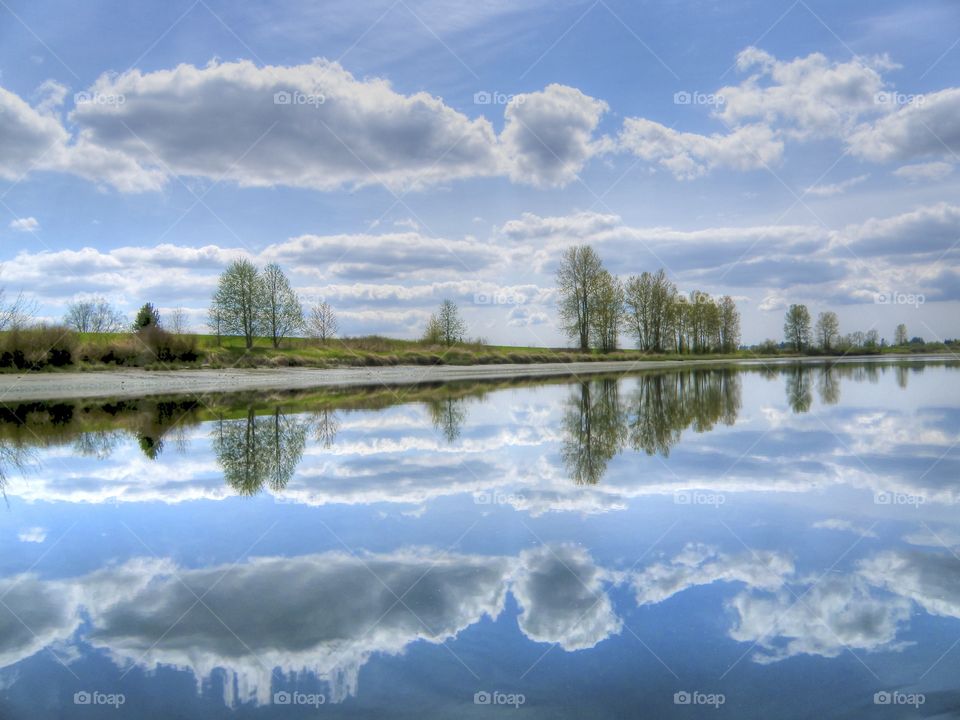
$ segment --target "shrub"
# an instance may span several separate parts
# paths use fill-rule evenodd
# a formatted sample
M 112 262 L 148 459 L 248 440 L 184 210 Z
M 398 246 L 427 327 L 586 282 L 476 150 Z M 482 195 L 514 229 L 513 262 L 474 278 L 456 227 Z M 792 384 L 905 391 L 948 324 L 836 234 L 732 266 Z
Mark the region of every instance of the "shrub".
M 151 325 L 140 329 L 136 335 L 147 352 L 148 359 L 164 362 L 173 362 L 177 361 L 194 362 L 198 357 L 195 337 L 191 335 L 174 335 L 155 325 Z
M 0 367 L 23 369 L 36 369 L 48 366 L 61 367 L 72 364 L 75 360 L 75 356 L 78 343 L 76 333 L 65 326 L 41 324 L 33 327 L 17 328 L 1 334 L 0 340 Z

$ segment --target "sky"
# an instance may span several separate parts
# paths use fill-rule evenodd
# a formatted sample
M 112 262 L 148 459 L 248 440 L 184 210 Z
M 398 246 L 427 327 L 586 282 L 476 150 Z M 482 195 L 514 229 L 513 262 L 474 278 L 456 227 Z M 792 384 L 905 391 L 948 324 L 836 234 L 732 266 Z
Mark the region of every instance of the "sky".
M 129 314 L 148 300 L 165 313 L 182 306 L 193 329 L 201 330 L 218 275 L 233 258 L 281 264 L 306 306 L 326 300 L 336 309 L 343 335 L 377 333 L 416 338 L 442 299 L 460 305 L 472 335 L 499 343 L 554 346 L 566 342 L 558 329 L 554 280 L 558 258 L 572 244 L 591 243 L 611 271 L 623 277 L 664 268 L 680 290 L 732 295 L 742 311 L 745 343 L 781 337 L 784 309 L 794 302 L 838 312 L 842 332 L 875 329 L 889 341 L 898 322 L 929 341 L 960 336 L 960 6 L 948 0 L 908 2 L 531 0 L 524 3 L 421 0 L 223 2 L 203 0 L 143 4 L 1 1 L 0 6 L 0 286 L 36 301 L 39 317 L 58 321 L 70 302 L 101 296 Z

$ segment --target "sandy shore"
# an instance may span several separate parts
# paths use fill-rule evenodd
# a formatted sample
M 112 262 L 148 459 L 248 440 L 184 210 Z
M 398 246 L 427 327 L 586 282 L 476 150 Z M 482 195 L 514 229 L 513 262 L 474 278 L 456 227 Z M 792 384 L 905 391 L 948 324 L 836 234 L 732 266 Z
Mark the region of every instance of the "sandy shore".
M 365 368 L 316 369 L 312 368 L 147 371 L 137 369 L 63 373 L 0 374 L 0 402 L 94 398 L 125 398 L 155 395 L 198 394 L 258 390 L 293 390 L 335 386 L 401 385 L 469 380 L 500 380 L 504 379 L 594 375 L 604 373 L 712 365 L 766 365 L 802 362 L 820 362 L 817 358 L 798 359 L 644 361 L 619 361 L 574 363 L 453 366 L 404 366 Z M 865 361 L 882 361 L 900 359 L 951 359 L 951 356 L 889 356 L 870 358 Z M 843 362 L 864 362 L 865 358 L 848 358 Z

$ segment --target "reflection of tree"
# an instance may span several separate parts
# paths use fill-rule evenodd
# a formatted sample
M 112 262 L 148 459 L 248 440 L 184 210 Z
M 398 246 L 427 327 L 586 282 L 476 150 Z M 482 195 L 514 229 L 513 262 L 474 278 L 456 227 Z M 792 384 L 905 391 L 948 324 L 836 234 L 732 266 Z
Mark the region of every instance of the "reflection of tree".
M 339 430 L 340 422 L 335 410 L 329 408 L 325 408 L 312 413 L 312 424 L 315 440 L 325 448 L 329 448 L 332 444 Z
M 101 460 L 109 457 L 122 440 L 124 435 L 120 432 L 111 430 L 100 430 L 80 433 L 73 442 L 73 449 L 76 454 L 83 456 L 94 457 Z
M 637 386 L 629 401 L 627 417 L 631 447 L 650 455 L 669 456 L 670 449 L 679 441 L 682 430 L 692 426 L 696 432 L 707 432 L 719 421 L 729 426 L 735 422 L 741 401 L 741 386 L 739 373 L 729 370 L 711 370 L 648 375 L 637 378 Z
M 797 365 L 786 370 L 786 391 L 788 403 L 795 414 L 809 411 L 812 404 L 812 369 Z
M 577 484 L 596 484 L 602 477 L 609 462 L 622 447 L 626 434 L 625 418 L 620 403 L 618 381 L 610 379 L 595 381 L 583 381 L 570 397 L 563 418 L 564 438 L 561 450 L 561 456 L 568 472 Z
M 838 374 L 834 366 L 826 366 L 821 368 L 818 377 L 818 392 L 821 402 L 827 405 L 834 405 L 839 401 L 840 395 L 840 384 Z
M 6 502 L 6 496 L 5 489 L 8 469 L 13 468 L 22 473 L 26 467 L 30 462 L 35 462 L 33 451 L 28 447 L 18 442 L 14 442 L 0 441 L 0 493 Z
M 906 389 L 908 385 L 909 369 L 903 365 L 897 365 L 895 368 L 896 380 L 898 387 L 902 389 Z
M 218 462 L 223 469 L 225 480 L 241 494 L 252 495 L 260 491 L 267 481 L 272 489 L 281 490 L 288 484 L 302 456 L 306 442 L 308 425 L 296 415 L 283 415 L 278 407 L 271 415 L 257 416 L 252 406 L 247 412 L 246 418 L 237 420 L 220 420 L 214 431 L 213 444 Z
M 428 407 L 433 425 L 444 437 L 448 443 L 452 443 L 460 436 L 463 425 L 467 417 L 467 402 L 464 398 L 446 398 L 429 402 Z

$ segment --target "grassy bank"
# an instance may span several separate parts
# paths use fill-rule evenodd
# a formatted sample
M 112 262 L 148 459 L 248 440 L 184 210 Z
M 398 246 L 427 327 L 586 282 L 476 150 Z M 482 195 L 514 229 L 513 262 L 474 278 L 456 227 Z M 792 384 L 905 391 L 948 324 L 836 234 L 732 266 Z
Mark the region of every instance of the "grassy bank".
M 570 349 L 466 344 L 447 346 L 375 336 L 337 339 L 321 342 L 299 338 L 287 338 L 275 349 L 268 338 L 257 338 L 252 348 L 247 349 L 241 337 L 216 338 L 210 335 L 173 335 L 159 331 L 147 334 L 115 333 L 76 333 L 57 326 L 0 333 L 0 372 L 115 369 L 126 367 L 147 369 L 308 367 L 323 368 L 410 365 L 472 365 L 610 361 L 715 359 L 738 359 L 764 357 L 799 357 L 804 354 L 778 349 L 743 349 L 729 354 L 655 354 L 626 349 L 608 353 L 579 351 Z M 871 356 L 890 353 L 959 352 L 957 342 L 916 344 L 900 347 L 861 349 L 836 355 Z

